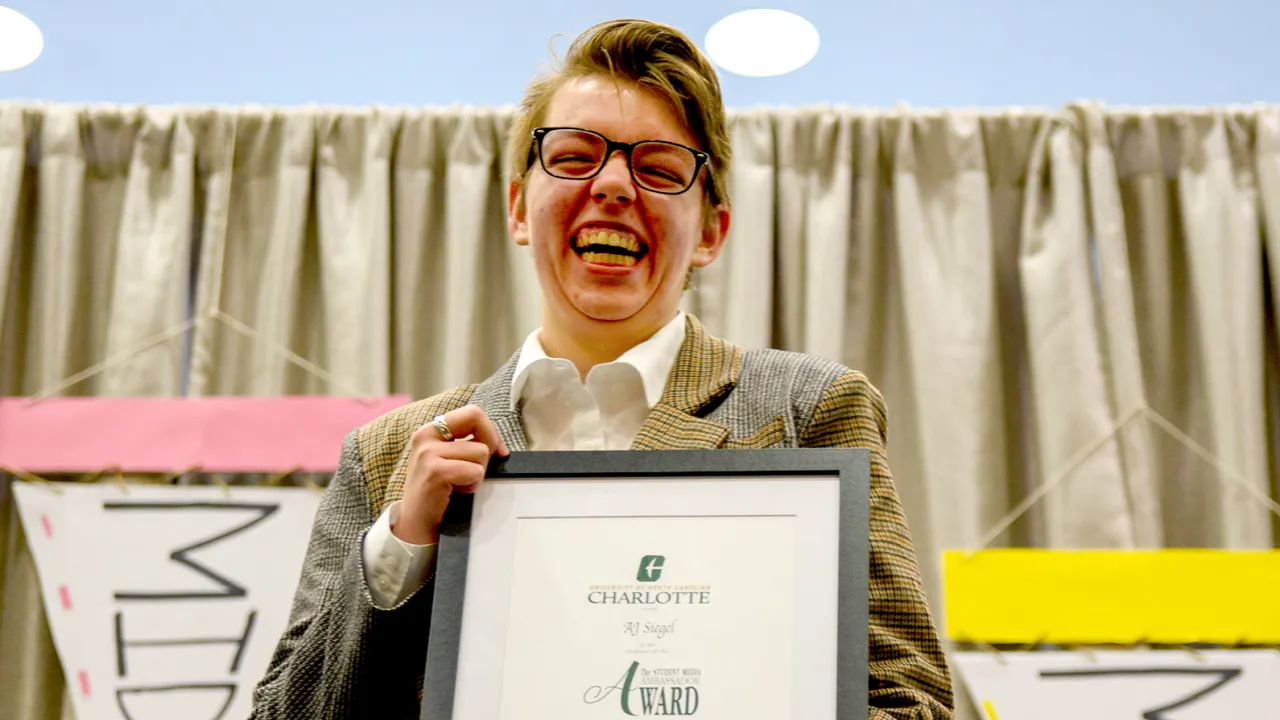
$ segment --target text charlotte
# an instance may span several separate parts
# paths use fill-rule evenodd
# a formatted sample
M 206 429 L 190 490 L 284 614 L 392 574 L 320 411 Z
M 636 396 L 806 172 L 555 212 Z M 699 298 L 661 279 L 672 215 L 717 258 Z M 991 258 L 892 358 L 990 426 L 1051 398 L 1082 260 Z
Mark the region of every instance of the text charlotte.
M 644 591 L 593 591 L 588 593 L 588 602 L 594 604 L 664 605 L 669 604 L 680 604 L 689 605 L 710 603 L 710 591 Z

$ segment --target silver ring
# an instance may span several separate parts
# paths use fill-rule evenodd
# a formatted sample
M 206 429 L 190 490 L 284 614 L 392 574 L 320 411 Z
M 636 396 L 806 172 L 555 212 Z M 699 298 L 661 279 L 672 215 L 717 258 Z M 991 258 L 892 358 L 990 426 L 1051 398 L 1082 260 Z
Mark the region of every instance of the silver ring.
M 445 420 L 443 415 L 439 415 L 432 420 L 432 424 L 439 433 L 444 441 L 449 442 L 454 440 L 454 436 L 449 426 Z

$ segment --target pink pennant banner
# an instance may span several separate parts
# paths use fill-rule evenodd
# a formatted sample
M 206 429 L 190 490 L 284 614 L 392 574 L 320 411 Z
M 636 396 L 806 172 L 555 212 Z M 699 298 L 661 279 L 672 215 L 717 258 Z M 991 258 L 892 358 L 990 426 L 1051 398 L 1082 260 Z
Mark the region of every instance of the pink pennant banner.
M 0 398 L 0 466 L 37 474 L 88 473 L 110 470 L 140 473 L 173 473 L 195 469 L 207 472 L 331 472 L 336 470 L 343 438 L 352 430 L 410 401 L 409 396 L 398 395 L 373 398 L 355 398 L 312 396 L 169 398 L 52 398 L 34 402 L 21 397 Z

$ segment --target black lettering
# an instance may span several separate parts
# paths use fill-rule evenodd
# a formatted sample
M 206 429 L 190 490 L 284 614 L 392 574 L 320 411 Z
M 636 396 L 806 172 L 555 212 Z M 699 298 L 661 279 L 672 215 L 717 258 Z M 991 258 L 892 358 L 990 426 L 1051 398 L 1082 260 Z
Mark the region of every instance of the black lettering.
M 696 687 L 684 687 L 685 715 L 692 715 L 697 711 L 699 704 L 699 694 Z
M 260 523 L 280 509 L 276 504 L 201 502 L 168 503 L 164 502 L 104 502 L 104 511 L 224 511 L 228 510 L 237 511 L 250 510 L 257 511 L 257 516 L 223 533 L 199 542 L 182 547 L 170 553 L 169 558 L 221 586 L 221 591 L 115 592 L 115 600 L 138 600 L 143 601 L 224 598 L 244 598 L 247 594 L 246 589 L 189 557 L 190 553 L 223 541 Z
M 654 687 L 643 687 L 639 689 L 641 695 L 642 713 L 647 716 L 654 714 L 655 705 L 654 700 L 655 695 L 659 694 L 658 688 Z
M 239 637 L 227 638 L 198 638 L 124 641 L 123 614 L 117 611 L 115 618 L 115 631 L 118 677 L 125 677 L 127 673 L 125 654 L 126 647 L 160 647 L 228 644 L 237 646 L 228 673 L 237 673 L 253 627 L 256 621 L 256 609 L 248 613 L 243 634 Z
M 670 689 L 671 697 L 670 707 L 672 715 L 682 715 L 687 714 L 682 709 L 682 689 L 679 687 L 673 687 Z
M 1142 716 L 1143 720 L 1172 720 L 1166 713 L 1189 706 L 1219 690 L 1241 675 L 1243 670 L 1235 668 L 1124 668 L 1120 669 L 1056 670 L 1045 670 L 1040 672 L 1040 676 L 1045 679 L 1068 679 L 1128 675 L 1204 675 L 1217 676 L 1217 680 L 1199 691 L 1167 705 L 1145 711 Z
M 147 693 L 163 693 L 208 691 L 213 690 L 226 692 L 226 697 L 220 709 L 210 720 L 221 720 L 233 701 L 236 691 L 236 685 L 232 683 L 202 683 L 194 684 L 171 685 L 129 688 L 117 688 L 116 693 L 117 704 L 125 720 L 136 720 L 135 716 L 130 712 L 125 701 L 125 695 L 139 695 Z

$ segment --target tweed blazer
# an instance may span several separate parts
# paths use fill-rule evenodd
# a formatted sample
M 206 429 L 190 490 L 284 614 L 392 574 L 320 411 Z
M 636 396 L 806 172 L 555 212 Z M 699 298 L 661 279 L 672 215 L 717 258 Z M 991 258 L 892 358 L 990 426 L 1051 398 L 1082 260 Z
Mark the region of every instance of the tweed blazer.
M 747 351 L 708 334 L 696 318 L 688 315 L 686 333 L 662 397 L 646 418 L 633 444 L 633 450 L 795 447 L 862 447 L 871 450 L 869 629 L 869 703 L 871 720 L 953 719 L 954 703 L 949 670 L 926 601 L 908 529 L 885 456 L 886 416 L 883 398 L 861 373 L 817 357 L 773 350 Z M 436 415 L 470 403 L 483 408 L 513 452 L 526 449 L 524 430 L 509 395 L 518 353 L 485 382 L 461 386 L 395 410 L 350 433 L 343 443 L 340 465 L 325 492 L 317 514 L 289 620 L 266 673 L 254 691 L 253 718 L 260 720 L 296 720 L 418 717 L 432 599 L 432 582 L 391 609 L 377 609 L 366 585 L 361 548 L 364 535 L 382 511 L 403 494 L 410 434 Z

